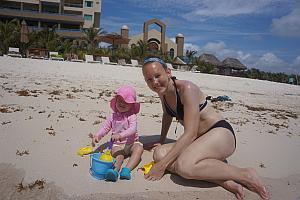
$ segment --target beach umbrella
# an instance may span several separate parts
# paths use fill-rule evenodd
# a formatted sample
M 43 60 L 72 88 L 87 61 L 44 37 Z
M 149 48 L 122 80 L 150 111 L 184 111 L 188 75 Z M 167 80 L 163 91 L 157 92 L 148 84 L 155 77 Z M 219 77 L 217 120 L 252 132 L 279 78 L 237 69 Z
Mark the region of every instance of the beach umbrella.
M 24 19 L 21 24 L 21 33 L 20 42 L 25 44 L 29 42 L 28 34 L 29 32 L 28 27 Z
M 226 58 L 222 63 L 223 65 L 221 66 L 231 68 L 237 70 L 246 70 L 247 68 L 246 66 L 241 63 L 238 59 L 234 58 Z
M 182 65 L 187 65 L 183 60 L 178 57 L 176 57 L 173 62 L 173 64 Z
M 187 63 L 182 60 L 181 58 L 177 57 L 176 57 L 172 63 L 173 64 L 178 67 L 176 68 L 178 69 L 189 70 L 188 67 Z
M 130 43 L 128 38 L 125 38 L 120 35 L 116 33 L 108 33 L 110 34 L 101 35 L 97 36 L 98 41 L 102 42 L 106 42 L 107 43 L 112 44 L 113 48 L 117 45 L 126 44 Z
M 205 53 L 201 55 L 200 55 L 198 59 L 198 61 L 206 63 L 211 64 L 218 67 L 218 66 L 222 66 L 222 64 L 213 54 L 209 54 Z
M 112 44 L 112 55 L 114 55 L 114 51 L 115 51 L 117 45 L 126 44 L 130 43 L 128 38 L 125 38 L 120 35 L 116 33 L 108 33 L 110 34 L 101 35 L 97 36 L 97 38 L 99 42 L 103 42 L 107 43 Z

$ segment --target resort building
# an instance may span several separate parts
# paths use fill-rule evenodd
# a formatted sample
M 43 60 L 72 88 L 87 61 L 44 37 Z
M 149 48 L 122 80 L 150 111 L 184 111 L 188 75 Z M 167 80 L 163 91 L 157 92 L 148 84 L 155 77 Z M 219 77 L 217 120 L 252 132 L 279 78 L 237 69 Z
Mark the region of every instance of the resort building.
M 135 45 L 137 45 L 138 41 L 142 40 L 144 43 L 148 43 L 150 51 L 160 51 L 164 54 L 168 54 L 173 58 L 179 56 L 179 57 L 183 56 L 184 41 L 184 37 L 181 33 L 177 34 L 175 43 L 170 38 L 166 37 L 166 26 L 164 23 L 157 19 L 153 19 L 146 21 L 144 24 L 143 33 L 130 37 L 129 36 L 129 29 L 126 25 L 122 26 L 121 31 L 121 37 L 130 39 L 128 44 L 122 44 L 121 46 L 125 48 L 130 48 L 134 46 Z M 153 24 L 155 24 L 160 28 L 160 32 L 155 29 L 148 30 L 148 27 Z
M 75 38 L 83 36 L 80 30 L 82 28 L 88 28 L 92 27 L 99 28 L 100 24 L 101 6 L 101 0 L 1 0 L 0 7 L 0 20 L 3 21 L 11 20 L 15 18 L 23 20 L 23 18 L 26 22 L 28 27 L 32 29 L 39 29 L 45 27 L 52 27 L 56 25 L 58 34 L 65 37 L 71 37 Z

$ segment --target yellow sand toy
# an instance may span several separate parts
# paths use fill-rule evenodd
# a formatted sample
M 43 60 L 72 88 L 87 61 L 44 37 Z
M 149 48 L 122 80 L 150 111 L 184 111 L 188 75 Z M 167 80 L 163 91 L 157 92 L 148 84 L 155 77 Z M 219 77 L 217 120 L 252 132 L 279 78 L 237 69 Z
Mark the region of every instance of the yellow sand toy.
M 154 164 L 154 161 L 149 162 L 151 163 L 146 164 L 141 168 L 139 169 L 142 169 L 144 171 L 144 175 L 148 174 L 150 170 Z
M 102 153 L 99 159 L 99 160 L 107 162 L 112 162 L 113 160 L 113 156 L 112 158 L 111 151 L 110 150 L 106 150 L 103 154 Z
M 77 152 L 78 155 L 81 156 L 85 155 L 90 154 L 93 152 L 93 147 L 91 146 L 88 146 L 80 148 Z

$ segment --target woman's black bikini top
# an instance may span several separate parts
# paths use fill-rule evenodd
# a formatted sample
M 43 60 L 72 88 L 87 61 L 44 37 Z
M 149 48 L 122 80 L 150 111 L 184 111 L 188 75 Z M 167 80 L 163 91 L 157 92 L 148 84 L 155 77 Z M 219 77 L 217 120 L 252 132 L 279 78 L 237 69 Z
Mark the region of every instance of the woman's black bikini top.
M 173 81 L 175 87 L 176 95 L 176 112 L 174 112 L 168 104 L 165 98 L 165 96 L 163 96 L 164 100 L 164 105 L 168 114 L 172 117 L 176 117 L 177 120 L 183 120 L 184 118 L 184 107 L 181 101 L 180 96 L 177 89 L 176 82 L 175 84 L 176 77 L 171 77 L 171 78 Z M 204 100 L 206 101 L 202 104 L 199 104 L 199 112 L 203 110 L 207 104 L 207 100 Z

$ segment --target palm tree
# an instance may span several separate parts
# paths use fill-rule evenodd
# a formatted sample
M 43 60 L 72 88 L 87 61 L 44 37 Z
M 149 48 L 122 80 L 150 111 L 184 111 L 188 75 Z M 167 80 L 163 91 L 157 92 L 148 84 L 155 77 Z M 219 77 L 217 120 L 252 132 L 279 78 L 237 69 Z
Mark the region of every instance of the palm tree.
M 57 51 L 62 53 L 65 54 L 71 51 L 72 41 L 73 40 L 67 39 L 61 39 L 61 41 L 57 49 Z
M 12 19 L 14 20 L 4 22 L 0 22 L 0 42 L 1 40 L 0 47 L 0 51 L 3 51 L 1 52 L 5 53 L 8 51 L 8 47 L 11 46 L 15 47 L 19 47 L 20 41 L 19 42 L 20 34 L 20 24 L 18 20 L 16 19 Z
M 149 47 L 148 43 L 145 42 L 141 40 L 139 40 L 136 46 L 135 46 L 131 48 L 131 52 L 130 53 L 132 58 L 141 60 L 147 56 L 147 52 L 149 48 Z
M 176 57 L 174 57 L 174 58 L 167 54 L 166 54 L 162 56 L 162 59 L 167 63 L 173 63 L 171 62 L 175 61 Z
M 246 71 L 246 77 L 253 79 L 261 79 L 261 74 L 260 70 L 255 68 L 252 68 Z
M 118 58 L 123 58 L 127 60 L 130 60 L 130 54 L 128 49 L 122 48 L 118 48 L 115 53 L 115 59 Z
M 87 44 L 87 49 L 88 53 L 89 53 L 93 54 L 95 50 L 98 46 L 98 41 L 97 36 L 102 35 L 106 33 L 102 28 L 98 29 L 99 28 L 90 27 L 92 28 L 87 28 L 83 29 L 83 31 L 84 35 L 83 40 L 85 40 Z
M 56 51 L 58 50 L 60 45 L 61 45 L 61 40 L 60 36 L 56 33 L 56 28 L 54 25 L 51 29 L 47 27 L 40 31 L 31 31 L 33 32 L 29 34 L 30 47 L 43 48 L 45 48 L 51 51 Z
M 193 61 L 194 56 L 197 52 L 198 51 L 191 50 L 187 50 L 186 52 L 186 56 L 188 59 L 188 64 L 191 64 Z
M 215 74 L 217 73 L 217 69 L 216 66 L 210 63 L 205 62 L 201 61 L 197 61 L 196 63 L 197 67 L 198 65 L 197 70 L 203 73 Z

